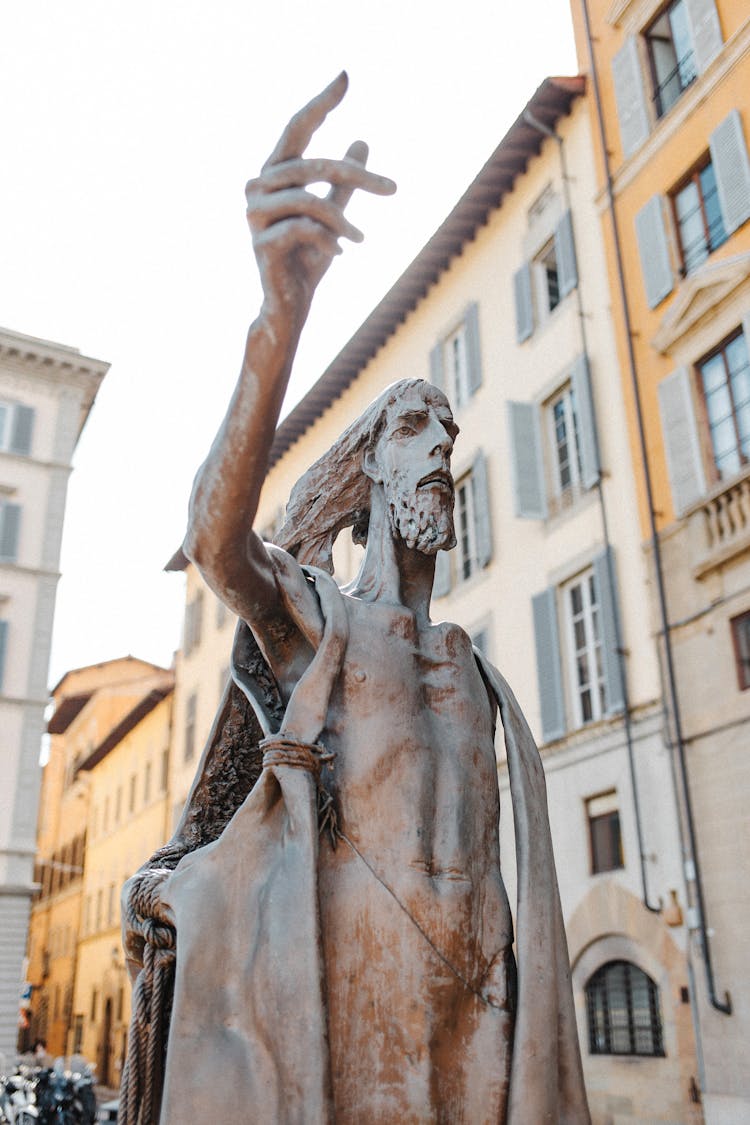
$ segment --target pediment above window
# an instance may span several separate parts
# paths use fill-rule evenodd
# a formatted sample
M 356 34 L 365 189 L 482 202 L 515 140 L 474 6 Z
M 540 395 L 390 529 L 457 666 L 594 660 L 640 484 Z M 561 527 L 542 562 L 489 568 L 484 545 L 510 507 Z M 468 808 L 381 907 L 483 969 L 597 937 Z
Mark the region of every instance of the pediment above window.
M 700 324 L 705 316 L 714 310 L 750 276 L 750 251 L 715 263 L 705 264 L 682 282 L 675 299 L 664 316 L 657 332 L 651 344 L 662 354 L 669 353 L 677 342 L 685 337 Z
M 658 0 L 613 0 L 605 18 L 607 23 L 612 26 L 621 28 L 627 32 L 640 31 L 650 19 L 653 14 L 657 12 L 660 5 Z

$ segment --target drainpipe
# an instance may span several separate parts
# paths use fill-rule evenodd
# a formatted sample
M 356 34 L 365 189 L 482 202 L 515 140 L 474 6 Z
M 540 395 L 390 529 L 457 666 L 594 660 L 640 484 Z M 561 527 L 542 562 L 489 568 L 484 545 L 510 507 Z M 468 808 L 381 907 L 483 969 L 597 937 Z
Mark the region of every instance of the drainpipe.
M 646 443 L 642 406 L 633 341 L 633 333 L 624 275 L 621 246 L 612 179 L 587 0 L 581 0 L 602 155 L 604 159 L 608 208 L 612 225 L 619 293 L 626 335 L 629 373 L 635 407 L 641 464 L 646 492 L 650 532 L 657 584 L 658 604 L 667 670 L 668 691 L 674 727 L 674 740 L 681 784 L 690 858 L 692 862 L 701 947 L 710 1002 L 716 1010 L 728 1016 L 732 1014 L 732 1004 L 729 992 L 725 992 L 723 1001 L 717 996 L 711 955 L 704 893 L 697 844 L 673 656 L 662 560 L 653 500 L 653 490 Z
M 654 906 L 649 899 L 646 859 L 641 811 L 637 782 L 630 705 L 628 692 L 622 626 L 618 601 L 613 597 L 614 613 L 615 643 L 618 659 L 618 674 L 623 702 L 623 730 L 625 735 L 639 858 L 642 895 L 642 902 L 648 911 L 658 914 L 662 909 L 661 902 Z M 569 183 L 563 139 L 558 133 L 537 119 L 528 108 L 523 115 L 525 121 L 535 129 L 558 144 L 565 206 L 572 215 Z M 616 590 L 606 509 L 600 475 L 597 485 L 603 537 L 607 553 L 607 564 L 610 589 Z M 580 280 L 576 290 L 576 297 L 581 338 L 582 350 L 588 362 L 588 349 Z

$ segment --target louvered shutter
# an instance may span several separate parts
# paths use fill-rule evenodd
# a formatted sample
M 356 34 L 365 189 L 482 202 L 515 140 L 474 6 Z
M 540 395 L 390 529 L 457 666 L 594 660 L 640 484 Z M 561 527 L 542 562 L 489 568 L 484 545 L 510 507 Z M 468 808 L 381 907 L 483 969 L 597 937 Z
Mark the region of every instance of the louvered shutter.
M 516 332 L 517 342 L 521 343 L 530 337 L 534 331 L 531 271 L 530 262 L 525 262 L 515 273 L 513 278 L 516 316 Z
M 543 739 L 549 741 L 562 737 L 565 733 L 565 714 L 556 599 L 556 591 L 553 586 L 532 597 L 532 609 L 536 652 L 537 672 Z
M 15 454 L 28 455 L 31 450 L 31 444 L 34 415 L 34 409 L 20 404 L 16 404 L 13 412 L 12 429 L 10 441 L 10 450 Z
M 432 348 L 430 355 L 430 382 L 435 386 L 445 393 L 445 383 L 443 353 L 443 344 L 440 342 Z
M 653 309 L 673 290 L 673 276 L 669 253 L 667 234 L 663 213 L 661 196 L 657 194 L 652 197 L 636 215 L 635 223 L 639 254 L 648 304 Z
M 479 330 L 479 314 L 477 302 L 473 302 L 466 308 L 465 319 L 465 337 L 469 392 L 472 396 L 482 384 L 482 375 L 481 352 Z
M 594 579 L 599 603 L 602 645 L 602 660 L 605 684 L 606 715 L 620 713 L 625 707 L 624 672 L 618 639 L 618 612 L 617 589 L 613 550 L 609 547 L 593 560 Z
M 706 484 L 696 420 L 692 402 L 690 374 L 686 368 L 681 368 L 658 384 L 658 394 L 666 457 L 675 512 L 680 515 L 705 494 Z
M 696 66 L 699 73 L 703 72 L 722 47 L 722 38 L 717 9 L 714 0 L 686 0 L 686 6 L 690 28 Z
M 450 559 L 449 554 L 445 551 L 441 550 L 437 553 L 432 595 L 434 599 L 446 596 L 449 592 L 451 587 L 451 572 Z
M 750 163 L 741 120 L 738 110 L 734 108 L 709 137 L 709 143 L 717 185 L 720 206 L 726 232 L 731 234 L 750 217 Z
M 477 561 L 480 568 L 486 567 L 492 558 L 492 537 L 487 468 L 486 459 L 481 449 L 476 454 L 472 468 L 473 492 L 475 519 L 475 528 L 477 552 Z
M 0 505 L 0 559 L 7 561 L 13 561 L 17 560 L 21 507 L 17 504 L 3 501 Z
M 576 256 L 571 213 L 569 209 L 562 217 L 555 230 L 555 248 L 560 294 L 562 299 L 577 286 L 578 280 Z
M 515 514 L 521 518 L 546 519 L 547 511 L 539 406 L 531 403 L 507 402 L 507 409 Z
M 0 620 L 0 690 L 2 689 L 4 680 L 4 672 L 7 648 L 8 622 L 4 620 Z
M 640 62 L 636 37 L 631 35 L 613 58 L 612 68 L 620 134 L 624 158 L 628 157 L 640 147 L 649 135 L 650 125 L 647 105 L 642 79 Z
M 601 469 L 595 413 L 588 359 L 583 353 L 576 361 L 571 372 L 571 385 L 573 393 L 578 424 L 578 434 L 581 463 L 582 485 L 587 489 L 594 487 L 599 481 Z

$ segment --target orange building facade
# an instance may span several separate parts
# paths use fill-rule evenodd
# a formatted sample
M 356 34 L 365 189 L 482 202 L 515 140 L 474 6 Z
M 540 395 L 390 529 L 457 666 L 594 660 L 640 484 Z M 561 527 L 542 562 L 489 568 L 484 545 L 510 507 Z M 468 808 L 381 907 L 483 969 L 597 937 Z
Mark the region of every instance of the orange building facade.
M 750 143 L 750 10 L 737 0 L 571 0 L 580 69 L 588 77 L 593 131 L 598 140 L 598 202 L 611 280 L 612 304 L 638 491 L 643 548 L 649 562 L 652 628 L 659 642 L 670 738 L 680 800 L 685 877 L 689 890 L 691 997 L 700 1063 L 700 1092 L 707 1122 L 750 1120 L 750 1077 L 745 1046 L 750 1036 L 750 905 L 738 875 L 750 852 L 745 800 L 750 780 L 746 743 L 750 713 Z

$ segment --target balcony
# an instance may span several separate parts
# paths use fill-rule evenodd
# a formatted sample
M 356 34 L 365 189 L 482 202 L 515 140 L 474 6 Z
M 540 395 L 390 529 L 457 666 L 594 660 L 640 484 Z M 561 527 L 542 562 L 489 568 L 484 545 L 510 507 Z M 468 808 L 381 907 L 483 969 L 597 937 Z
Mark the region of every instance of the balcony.
M 750 549 L 750 466 L 741 475 L 720 483 L 698 504 L 689 510 L 687 515 L 693 578 L 700 579 L 738 555 Z

